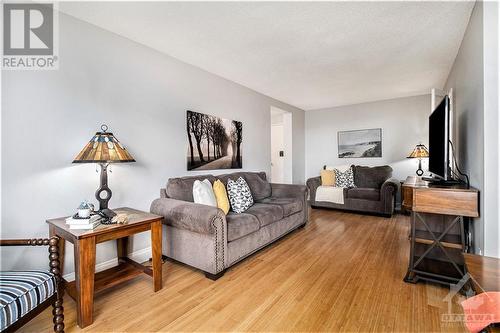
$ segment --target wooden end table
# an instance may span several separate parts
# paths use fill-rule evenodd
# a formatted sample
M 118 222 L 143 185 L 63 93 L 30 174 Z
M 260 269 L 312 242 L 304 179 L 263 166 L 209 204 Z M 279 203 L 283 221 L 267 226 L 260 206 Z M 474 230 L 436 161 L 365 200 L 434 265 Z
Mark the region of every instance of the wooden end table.
M 463 254 L 467 270 L 471 277 L 472 286 L 475 292 L 478 294 L 485 292 L 496 292 L 500 291 L 500 259 L 491 257 L 487 257 L 468 253 Z
M 77 302 L 77 323 L 79 327 L 83 328 L 93 323 L 93 299 L 95 294 L 144 273 L 153 277 L 154 291 L 162 289 L 162 217 L 158 215 L 125 207 L 114 209 L 115 213 L 126 213 L 129 221 L 125 224 L 100 225 L 93 230 L 71 230 L 65 221 L 66 217 L 48 220 L 50 237 L 55 235 L 60 237 L 60 262 L 63 264 L 65 241 L 71 242 L 74 246 L 75 281 L 69 282 L 65 281 L 68 294 Z M 144 266 L 127 257 L 127 252 L 128 237 L 134 234 L 151 230 L 152 258 L 152 268 Z M 96 244 L 115 239 L 117 243 L 118 266 L 106 270 L 95 274 Z

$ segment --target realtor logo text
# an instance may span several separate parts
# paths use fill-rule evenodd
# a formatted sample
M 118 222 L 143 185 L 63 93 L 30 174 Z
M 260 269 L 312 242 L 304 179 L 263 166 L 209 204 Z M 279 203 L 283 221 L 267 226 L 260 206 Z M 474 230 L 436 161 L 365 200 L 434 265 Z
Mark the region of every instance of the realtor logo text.
M 58 69 L 58 58 L 56 53 L 57 45 L 56 41 L 57 23 L 54 16 L 54 5 L 50 3 L 3 3 L 3 46 L 2 69 L 20 69 L 24 70 L 45 69 Z

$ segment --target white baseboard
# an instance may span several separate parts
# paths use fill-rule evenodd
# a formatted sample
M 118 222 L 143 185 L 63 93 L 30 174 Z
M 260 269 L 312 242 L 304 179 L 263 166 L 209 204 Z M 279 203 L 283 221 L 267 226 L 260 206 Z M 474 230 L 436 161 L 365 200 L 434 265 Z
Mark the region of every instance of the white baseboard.
M 151 247 L 149 247 L 130 253 L 128 257 L 137 262 L 141 263 L 147 261 L 151 256 L 152 251 Z M 96 264 L 95 271 L 98 272 L 111 268 L 118 265 L 118 259 L 116 256 L 115 258 Z M 72 273 L 65 274 L 63 277 L 66 281 L 71 281 L 75 280 L 75 272 L 70 272 Z
M 150 259 L 152 254 L 152 248 L 150 247 L 148 247 L 131 253 L 127 256 L 133 260 L 140 263 L 144 262 Z

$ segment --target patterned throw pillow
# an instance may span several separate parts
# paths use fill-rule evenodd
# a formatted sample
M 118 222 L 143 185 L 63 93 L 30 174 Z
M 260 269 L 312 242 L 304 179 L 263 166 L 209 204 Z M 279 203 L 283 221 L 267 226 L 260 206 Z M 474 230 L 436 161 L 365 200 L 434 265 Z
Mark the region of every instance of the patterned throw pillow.
M 356 187 L 354 183 L 354 176 L 352 167 L 343 172 L 338 170 L 339 169 L 334 169 L 335 175 L 335 182 L 336 180 L 335 186 L 338 187 L 347 188 L 351 188 Z
M 235 181 L 228 179 L 227 184 L 227 191 L 232 210 L 237 213 L 241 213 L 245 211 L 253 205 L 253 199 L 252 194 L 248 185 L 245 180 L 241 176 Z

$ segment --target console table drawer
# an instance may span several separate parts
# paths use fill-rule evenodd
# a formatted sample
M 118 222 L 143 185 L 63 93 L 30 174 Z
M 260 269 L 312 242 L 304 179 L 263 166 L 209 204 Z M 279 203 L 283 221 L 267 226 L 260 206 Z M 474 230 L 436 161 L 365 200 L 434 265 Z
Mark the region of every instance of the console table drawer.
M 474 217 L 478 217 L 478 193 L 475 191 L 456 191 L 444 189 L 440 190 L 435 188 L 431 190 L 422 188 L 418 188 L 414 190 L 413 209 L 414 211 L 440 214 Z

